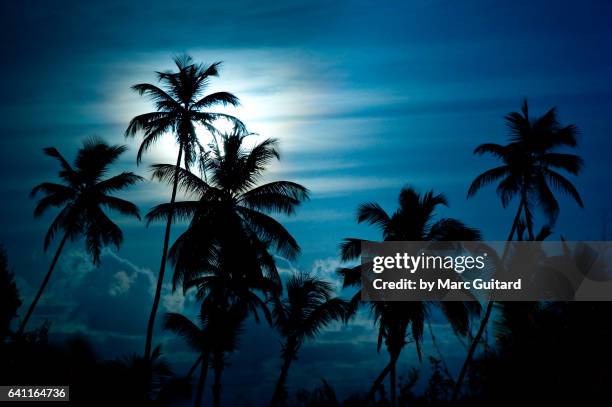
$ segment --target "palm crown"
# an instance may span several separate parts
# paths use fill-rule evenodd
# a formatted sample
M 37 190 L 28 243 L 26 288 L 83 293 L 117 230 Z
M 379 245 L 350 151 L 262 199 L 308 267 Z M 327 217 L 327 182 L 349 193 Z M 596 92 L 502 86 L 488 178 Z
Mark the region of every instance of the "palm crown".
M 230 262 L 235 262 L 237 267 L 229 267 L 235 275 L 252 269 L 237 266 L 251 259 L 251 264 L 259 264 L 258 269 L 278 281 L 273 259 L 268 251 L 269 246 L 290 259 L 299 254 L 299 246 L 289 232 L 269 214 L 274 213 L 292 214 L 300 203 L 308 198 L 308 190 L 301 185 L 287 181 L 278 181 L 257 185 L 266 166 L 274 159 L 279 157 L 276 147 L 276 140 L 266 139 L 247 151 L 242 147 L 246 135 L 237 130 L 232 133 L 222 136 L 220 145 L 215 147 L 207 162 L 207 181 L 184 169 L 178 169 L 178 182 L 180 187 L 199 198 L 196 200 L 176 202 L 173 210 L 176 217 L 191 220 L 188 228 L 176 241 L 170 250 L 170 258 L 175 267 L 174 282 L 175 286 L 191 279 L 218 262 L 213 258 L 225 253 L 224 268 Z M 161 181 L 172 182 L 176 166 L 160 164 L 154 166 L 153 176 Z M 160 219 L 166 219 L 173 207 L 169 204 L 161 204 L 152 209 L 147 215 L 148 222 Z M 230 248 L 236 256 L 227 255 Z
M 323 328 L 334 321 L 344 319 L 348 310 L 348 304 L 342 299 L 333 297 L 334 290 L 332 283 L 307 275 L 298 274 L 290 277 L 286 283 L 286 297 L 276 300 L 273 313 L 275 324 L 282 336 L 296 341 L 295 345 L 299 346 L 304 339 L 312 338 Z M 284 351 L 294 352 L 294 349 L 284 349 Z
M 473 151 L 477 154 L 490 154 L 501 160 L 503 164 L 479 175 L 472 183 L 468 191 L 468 197 L 473 197 L 483 186 L 499 181 L 497 192 L 501 199 L 502 204 L 505 208 L 514 196 L 520 196 L 524 215 L 524 221 L 532 239 L 532 204 L 537 203 L 547 216 L 549 224 L 554 224 L 559 212 L 559 205 L 551 189 L 555 189 L 568 195 L 582 207 L 583 203 L 579 193 L 571 182 L 556 170 L 562 170 L 574 175 L 580 174 L 583 164 L 582 158 L 574 154 L 559 152 L 558 149 L 564 147 L 575 147 L 577 143 L 576 138 L 578 131 L 575 125 L 561 126 L 558 120 L 556 109 L 552 108 L 541 117 L 530 118 L 527 101 L 525 101 L 521 111 L 508 114 L 505 119 L 510 132 L 510 143 L 503 145 L 492 143 L 482 144 Z
M 284 340 L 281 350 L 281 357 L 283 361 L 281 372 L 274 391 L 270 406 L 274 407 L 278 405 L 285 394 L 285 384 L 291 362 L 295 359 L 304 340 L 314 338 L 320 330 L 336 320 L 346 320 L 349 310 L 349 304 L 342 299 L 333 297 L 334 288 L 331 283 L 309 275 L 301 274 L 294 274 L 286 281 L 286 296 L 282 298 L 275 298 L 273 312 L 275 324 Z
M 44 241 L 44 248 L 47 249 L 57 232 L 64 232 L 71 241 L 82 234 L 85 238 L 87 251 L 92 257 L 94 263 L 99 264 L 101 249 L 104 245 L 112 244 L 117 247 L 121 244 L 123 236 L 119 227 L 107 216 L 104 209 L 114 210 L 124 215 L 140 218 L 138 209 L 133 203 L 111 195 L 143 179 L 131 172 L 123 172 L 115 176 L 104 179 L 109 167 L 126 150 L 125 146 L 109 145 L 97 139 L 93 138 L 84 142 L 83 146 L 78 152 L 73 166 L 52 146 L 44 149 L 45 154 L 58 160 L 61 166 L 59 174 L 62 183 L 44 182 L 36 186 L 30 196 L 43 195 L 36 205 L 34 212 L 35 217 L 39 217 L 52 207 L 62 207 L 49 228 Z
M 192 165 L 200 155 L 204 153 L 204 147 L 198 139 L 195 129 L 196 124 L 202 126 L 214 136 L 218 133 L 213 123 L 219 119 L 227 119 L 238 127 L 244 129 L 242 122 L 233 116 L 224 113 L 208 112 L 203 110 L 220 104 L 235 106 L 239 104 L 238 98 L 229 92 L 217 92 L 206 95 L 204 93 L 209 84 L 210 77 L 218 76 L 220 61 L 209 65 L 195 64 L 190 56 L 179 56 L 174 61 L 178 71 L 174 72 L 157 72 L 158 79 L 162 87 L 147 83 L 136 84 L 131 88 L 141 95 L 146 95 L 155 103 L 156 111 L 139 115 L 132 119 L 126 131 L 126 136 L 133 136 L 140 131 L 144 132 L 144 137 L 137 154 L 137 162 L 141 161 L 142 155 L 165 133 L 171 132 L 175 134 L 177 143 L 184 154 L 184 160 L 186 167 Z

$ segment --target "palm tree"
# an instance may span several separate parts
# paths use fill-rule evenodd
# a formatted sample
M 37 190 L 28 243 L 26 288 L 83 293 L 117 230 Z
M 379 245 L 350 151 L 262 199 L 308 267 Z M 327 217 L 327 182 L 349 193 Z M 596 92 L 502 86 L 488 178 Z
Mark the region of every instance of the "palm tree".
M 194 323 L 182 314 L 174 313 L 167 313 L 165 317 L 164 328 L 172 331 L 183 337 L 189 346 L 200 355 L 193 367 L 190 370 L 188 376 L 190 376 L 199 363 L 201 366 L 200 376 L 196 390 L 195 402 L 194 406 L 201 407 L 209 363 L 210 345 L 207 336 L 209 333 L 205 314 L 200 313 L 201 328 Z
M 198 288 L 198 297 L 202 299 L 201 310 L 199 316 L 201 328 L 181 314 L 171 313 L 166 314 L 165 323 L 165 328 L 182 336 L 193 350 L 197 351 L 200 355 L 190 370 L 188 376 L 192 374 L 199 363 L 201 369 L 200 376 L 196 390 L 195 406 L 201 406 L 209 366 L 212 358 L 212 366 L 215 374 L 213 388 L 213 401 L 215 406 L 220 405 L 221 385 L 221 377 L 225 364 L 226 354 L 236 351 L 243 322 L 249 313 L 253 313 L 257 322 L 259 321 L 258 310 L 262 311 L 267 321 L 271 323 L 271 317 L 266 305 L 255 292 L 258 287 L 247 287 L 244 280 L 239 283 L 219 276 L 220 270 L 213 272 L 191 281 L 189 284 Z
M 165 164 L 154 165 L 153 177 L 163 182 L 172 182 L 175 173 L 178 186 L 199 199 L 195 200 L 161 204 L 153 208 L 146 216 L 148 222 L 166 219 L 173 211 L 177 219 L 191 220 L 187 230 L 178 237 L 170 250 L 170 260 L 174 268 L 173 284 L 175 288 L 200 276 L 215 260 L 215 248 L 227 251 L 232 250 L 240 254 L 237 259 L 227 255 L 226 262 L 243 262 L 250 265 L 238 264 L 231 268 L 232 273 L 253 273 L 257 270 L 280 285 L 280 280 L 269 248 L 289 259 L 295 259 L 301 249 L 293 237 L 270 213 L 294 214 L 297 207 L 308 198 L 308 190 L 299 184 L 288 181 L 274 181 L 257 186 L 265 169 L 273 159 L 278 159 L 277 140 L 266 139 L 247 151 L 243 147 L 243 141 L 247 135 L 236 129 L 233 133 L 221 135 L 220 145 L 213 147 L 212 154 L 207 161 L 207 181 L 185 169 Z M 253 264 L 260 264 L 256 269 L 252 268 Z
M 499 181 L 497 191 L 504 209 L 514 197 L 519 196 L 519 205 L 508 241 L 512 239 L 522 213 L 529 237 L 533 241 L 533 203 L 537 203 L 547 216 L 548 224 L 552 226 L 555 222 L 559 212 L 559 204 L 551 189 L 555 189 L 568 195 L 583 208 L 583 202 L 578 192 L 571 182 L 556 170 L 562 170 L 577 176 L 583 167 L 583 160 L 577 155 L 556 151 L 561 147 L 576 147 L 578 130 L 575 125 L 561 126 L 558 121 L 556 108 L 552 108 L 541 117 L 530 118 L 526 99 L 520 112 L 512 112 L 505 117 L 506 124 L 510 131 L 509 142 L 506 146 L 488 142 L 479 146 L 473 152 L 478 155 L 490 154 L 502 161 L 502 165 L 486 171 L 474 179 L 468 191 L 468 198 L 473 197 L 482 187 Z
M 44 249 L 47 250 L 57 233 L 64 233 L 45 277 L 21 324 L 18 333 L 22 334 L 49 280 L 66 242 L 84 236 L 87 254 L 91 255 L 94 265 L 99 265 L 102 246 L 112 244 L 119 248 L 123 238 L 122 230 L 106 215 L 103 208 L 116 211 L 123 215 L 140 218 L 138 210 L 134 203 L 109 195 L 143 180 L 132 172 L 124 172 L 110 178 L 101 179 L 107 174 L 108 168 L 128 147 L 120 145 L 109 145 L 96 138 L 90 138 L 83 143 L 83 147 L 79 150 L 73 165 L 69 164 L 56 148 L 51 147 L 43 149 L 45 154 L 58 160 L 61 166 L 59 176 L 63 183 L 44 182 L 35 187 L 31 192 L 32 198 L 40 193 L 44 195 L 39 201 L 34 211 L 34 216 L 39 217 L 52 207 L 63 207 L 50 226 L 44 240 Z
M 213 272 L 190 282 L 198 289 L 198 297 L 202 299 L 202 312 L 206 319 L 207 329 L 209 333 L 207 337 L 211 356 L 211 365 L 214 375 L 212 388 L 213 406 L 217 407 L 221 406 L 221 378 L 226 365 L 227 355 L 236 351 L 238 347 L 238 341 L 241 334 L 244 321 L 251 312 L 254 316 L 257 323 L 259 320 L 258 311 L 262 312 L 267 322 L 271 323 L 270 313 L 265 303 L 257 294 L 257 290 L 261 288 L 260 292 L 265 293 L 257 281 L 251 281 L 247 278 L 235 278 L 222 266 Z M 235 257 L 239 252 L 233 252 Z
M 411 188 L 403 188 L 399 196 L 399 208 L 390 216 L 378 203 L 364 203 L 357 209 L 357 223 L 367 222 L 381 230 L 383 241 L 468 241 L 481 239 L 479 231 L 469 227 L 460 221 L 452 218 L 444 218 L 434 222 L 435 210 L 440 205 L 447 206 L 447 199 L 441 194 L 434 194 L 432 190 L 422 195 Z M 386 376 L 390 374 L 390 391 L 392 405 L 396 405 L 396 364 L 402 350 L 407 343 L 406 338 L 409 327 L 420 360 L 424 325 L 429 313 L 430 306 L 435 304 L 441 309 L 457 334 L 466 335 L 469 330 L 470 314 L 478 312 L 477 306 L 472 303 L 454 302 L 371 302 L 370 306 L 378 328 L 378 351 L 384 342 L 390 357 L 389 362 L 375 381 L 367 397 L 366 403 L 370 402 L 376 391 Z M 345 262 L 357 259 L 361 254 L 362 239 L 348 238 L 341 244 L 341 257 Z M 351 286 L 360 287 L 360 265 L 352 268 L 343 268 L 338 271 L 343 277 L 345 287 Z M 360 302 L 362 292 L 358 291 L 351 301 L 353 313 Z
M 282 364 L 281 370 L 270 405 L 272 407 L 278 406 L 285 393 L 285 384 L 291 363 L 296 359 L 298 351 L 305 340 L 314 338 L 319 331 L 335 320 L 345 320 L 349 309 L 349 303 L 339 298 L 332 298 L 333 292 L 333 284 L 308 275 L 298 274 L 290 277 L 286 283 L 287 296 L 282 299 L 276 299 L 273 313 L 275 324 L 284 339 L 281 352 Z
M 214 136 L 217 132 L 214 124 L 217 119 L 227 119 L 239 128 L 245 128 L 241 121 L 230 115 L 205 111 L 203 110 L 220 104 L 237 106 L 239 102 L 237 97 L 227 92 L 217 92 L 206 95 L 204 93 L 211 77 L 218 76 L 219 61 L 210 65 L 195 64 L 190 56 L 181 56 L 174 59 L 178 72 L 157 72 L 158 79 L 162 86 L 145 83 L 133 85 L 132 89 L 141 95 L 145 95 L 155 102 L 156 111 L 139 115 L 132 119 L 125 133 L 126 137 L 134 136 L 142 130 L 144 137 L 137 154 L 137 164 L 141 161 L 142 155 L 166 133 L 173 132 L 179 147 L 170 205 L 172 209 L 176 196 L 179 169 L 182 162 L 187 169 L 199 159 L 204 159 L 205 151 L 196 134 L 195 125 L 201 125 Z M 152 338 L 156 315 L 159 304 L 167 259 L 170 234 L 174 211 L 171 210 L 167 218 L 160 267 L 154 299 L 148 323 L 144 357 L 149 358 L 152 344 Z
M 248 150 L 242 146 L 247 134 L 236 128 L 232 133 L 222 135 L 219 145 L 214 146 L 206 163 L 207 179 L 203 179 L 187 170 L 169 165 L 154 165 L 153 177 L 163 182 L 173 182 L 174 173 L 178 174 L 177 185 L 198 200 L 176 202 L 173 209 L 170 204 L 160 204 L 147 214 L 148 222 L 167 218 L 173 210 L 177 218 L 191 221 L 186 231 L 180 235 L 169 251 L 170 260 L 174 268 L 173 285 L 175 289 L 180 285 L 185 290 L 196 287 L 209 330 L 215 334 L 208 337 L 215 379 L 213 386 L 213 401 L 216 406 L 220 403 L 221 379 L 226 354 L 235 350 L 241 324 L 249 313 L 256 315 L 259 308 L 269 320 L 267 308 L 261 296 L 271 298 L 280 294 L 280 280 L 271 249 L 293 260 L 299 252 L 298 244 L 288 231 L 269 214 L 276 213 L 293 214 L 297 206 L 308 198 L 308 190 L 301 185 L 287 181 L 278 181 L 257 185 L 263 172 L 271 160 L 279 158 L 274 139 L 266 139 Z
M 537 203 L 546 216 L 549 227 L 555 224 L 559 211 L 559 204 L 550 187 L 569 196 L 582 208 L 583 203 L 579 193 L 572 183 L 557 170 L 561 170 L 577 176 L 583 167 L 583 160 L 577 155 L 557 151 L 561 148 L 572 148 L 577 146 L 578 129 L 574 124 L 562 126 L 558 120 L 556 107 L 551 108 L 541 117 L 530 118 L 527 100 L 524 100 L 521 112 L 511 112 L 504 118 L 509 131 L 509 143 L 505 145 L 490 143 L 480 145 L 473 152 L 479 155 L 490 154 L 502 161 L 502 165 L 486 171 L 479 175 L 472 183 L 466 196 L 471 199 L 482 187 L 499 181 L 496 191 L 501 198 L 502 206 L 506 207 L 514 197 L 519 196 L 519 205 L 507 239 L 508 242 L 512 240 L 519 225 L 524 224 L 528 233 L 528 240 L 534 240 L 533 225 L 533 203 Z M 473 339 L 453 392 L 453 400 L 457 399 L 468 367 L 485 330 L 493 308 L 493 301 L 489 301 L 477 332 Z M 506 257 L 506 249 L 501 259 Z

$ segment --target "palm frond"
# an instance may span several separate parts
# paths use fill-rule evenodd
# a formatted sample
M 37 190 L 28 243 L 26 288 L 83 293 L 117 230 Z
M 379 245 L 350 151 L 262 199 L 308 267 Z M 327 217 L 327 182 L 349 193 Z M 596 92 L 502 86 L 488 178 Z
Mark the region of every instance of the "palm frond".
M 201 352 L 206 344 L 204 342 L 204 332 L 189 319 L 183 315 L 178 313 L 165 313 L 163 328 L 171 331 L 182 337 L 191 348 L 196 351 Z
M 357 222 L 360 223 L 366 222 L 372 225 L 378 226 L 383 231 L 389 226 L 390 220 L 389 216 L 381 206 L 378 203 L 372 202 L 362 204 L 358 207 L 357 214 Z
M 34 211 L 34 217 L 39 217 L 47 210 L 52 207 L 58 207 L 68 203 L 76 197 L 76 193 L 72 188 L 59 184 L 45 182 L 38 185 L 31 191 L 30 196 L 33 197 L 39 193 L 45 194 L 45 196 L 38 201 Z
M 45 155 L 55 158 L 59 161 L 62 168 L 60 172 L 60 177 L 61 177 L 69 181 L 73 180 L 74 174 L 74 170 L 68 162 L 60 153 L 56 148 L 52 147 L 48 147 L 43 149 Z
M 194 110 L 197 110 L 213 106 L 220 104 L 224 106 L 230 105 L 235 106 L 239 106 L 239 100 L 236 96 L 231 93 L 227 92 L 216 92 L 203 97 L 193 104 L 191 108 Z
M 151 222 L 162 221 L 160 220 L 167 221 L 170 213 L 172 213 L 173 220 L 177 220 L 181 221 L 190 220 L 198 210 L 199 206 L 199 201 L 178 201 L 173 204 L 168 203 L 160 204 L 152 208 L 145 216 L 147 227 Z
M 290 215 L 294 213 L 297 206 L 309 198 L 309 193 L 308 189 L 297 183 L 286 181 L 275 181 L 254 188 L 242 194 L 239 201 L 245 206 L 251 209 L 272 212 L 281 212 Z
M 340 245 L 341 260 L 345 262 L 353 260 L 357 258 L 361 255 L 361 245 L 364 240 L 355 238 L 345 238 Z
M 552 170 L 546 169 L 542 172 L 549 183 L 550 182 L 554 188 L 568 195 L 574 199 L 581 208 L 585 206 L 579 193 L 572 183 L 566 178 L 560 174 Z
M 151 166 L 152 173 L 151 178 L 172 186 L 174 182 L 175 172 L 178 171 L 178 185 L 180 189 L 189 194 L 202 195 L 214 189 L 203 180 L 196 175 L 186 169 L 169 164 L 155 164 Z
M 138 207 L 133 203 L 129 201 L 119 198 L 107 195 L 103 195 L 100 199 L 100 203 L 110 209 L 117 211 L 123 215 L 136 217 L 139 221 L 141 219 Z
M 441 241 L 476 241 L 481 239 L 481 234 L 479 230 L 468 226 L 464 223 L 456 219 L 450 218 L 443 218 L 433 224 L 428 235 L 428 240 Z
M 504 159 L 508 152 L 508 147 L 493 143 L 484 143 L 475 148 L 473 153 L 479 155 L 486 154 L 484 153 L 490 154 L 500 159 Z
M 510 170 L 508 166 L 504 165 L 488 170 L 484 172 L 474 179 L 470 186 L 468 190 L 467 197 L 470 198 L 472 197 L 483 187 L 499 180 L 503 177 L 507 176 Z
M 261 240 L 273 243 L 277 251 L 282 255 L 291 260 L 296 258 L 300 251 L 299 245 L 290 233 L 277 221 L 273 218 L 260 212 L 244 207 L 238 207 L 237 209 L 246 224 Z
M 100 193 L 105 194 L 118 191 L 142 181 L 144 181 L 144 178 L 135 174 L 132 172 L 124 172 L 117 175 L 97 183 L 96 188 Z
M 545 153 L 540 156 L 539 159 L 542 164 L 548 167 L 560 168 L 574 175 L 578 175 L 580 172 L 584 164 L 582 158 L 577 155 L 573 154 L 561 153 Z

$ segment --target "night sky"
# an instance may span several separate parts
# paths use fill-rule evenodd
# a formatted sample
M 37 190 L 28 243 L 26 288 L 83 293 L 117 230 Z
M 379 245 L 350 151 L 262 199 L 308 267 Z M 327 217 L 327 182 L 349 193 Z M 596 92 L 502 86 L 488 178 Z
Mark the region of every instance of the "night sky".
M 225 110 L 241 118 L 252 132 L 279 139 L 282 157 L 266 177 L 300 182 L 311 190 L 311 198 L 294 217 L 281 219 L 302 246 L 302 255 L 293 265 L 279 258 L 278 267 L 312 272 L 337 281 L 338 245 L 343 237 L 377 238 L 374 229 L 355 223 L 355 210 L 359 203 L 375 200 L 392 212 L 399 190 L 404 184 L 445 193 L 451 203 L 439 215 L 456 217 L 481 230 L 487 240 L 502 240 L 507 235 L 517 202 L 504 211 L 492 187 L 468 201 L 465 194 L 472 178 L 496 162 L 471 153 L 480 142 L 505 142 L 504 114 L 520 109 L 523 98 L 529 99 L 531 113 L 540 114 L 557 105 L 562 124 L 575 123 L 581 131 L 578 152 L 587 164 L 581 177 L 573 179 L 585 202 L 585 210 L 561 197 L 561 212 L 553 238 L 597 240 L 608 237 L 612 193 L 610 189 L 612 138 L 612 2 L 414 1 L 367 2 L 155 1 L 140 3 L 110 0 L 65 2 L 3 1 L 0 119 L 0 169 L 3 173 L 0 242 L 5 246 L 26 305 L 39 285 L 55 247 L 43 254 L 42 243 L 51 215 L 34 221 L 28 192 L 39 182 L 56 179 L 57 163 L 42 154 L 42 147 L 54 146 L 71 159 L 84 138 L 95 134 L 113 143 L 127 143 L 130 149 L 114 169 L 135 171 L 149 179 L 149 163 L 173 163 L 177 153 L 170 135 L 136 167 L 135 157 L 139 139 L 126 141 L 122 135 L 131 117 L 152 110 L 151 104 L 128 89 L 134 83 L 155 81 L 155 71 L 172 68 L 172 57 L 185 52 L 202 62 L 223 61 L 220 77 L 213 80 L 209 91 L 224 90 L 237 94 L 243 106 Z M 115 217 L 126 237 L 120 251 L 105 250 L 100 268 L 94 268 L 79 241 L 68 247 L 32 321 L 34 325 L 50 319 L 52 340 L 86 332 L 102 357 L 111 358 L 141 351 L 163 239 L 163 227 Z M 385 363 L 387 354 L 376 355 L 375 332 L 365 313 L 346 327 L 335 326 L 304 347 L 290 374 L 289 387 L 311 387 L 327 377 L 342 396 L 368 385 Z M 269 397 L 279 366 L 279 340 L 268 326 L 248 325 L 239 352 L 231 357 L 224 381 L 226 402 Z M 149 181 L 121 195 L 137 203 L 142 212 L 170 198 L 168 187 Z M 196 358 L 174 335 L 160 332 L 155 339 L 179 373 Z M 453 371 L 466 350 L 440 321 L 434 321 L 439 343 Z M 162 311 L 194 313 L 193 297 L 172 292 L 168 283 L 162 298 Z M 408 345 L 401 360 L 400 373 L 417 364 L 415 349 Z M 426 335 L 426 351 L 433 352 Z

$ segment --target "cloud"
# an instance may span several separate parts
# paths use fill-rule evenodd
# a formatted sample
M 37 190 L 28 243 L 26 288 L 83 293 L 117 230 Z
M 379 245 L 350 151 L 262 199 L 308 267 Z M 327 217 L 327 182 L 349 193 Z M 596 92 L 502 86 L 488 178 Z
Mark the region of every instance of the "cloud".
M 132 273 L 131 275 L 124 271 L 120 271 L 114 274 L 108 291 L 109 295 L 113 297 L 117 296 L 124 295 L 128 292 L 131 286 L 137 277 L 136 273 Z
M 162 296 L 162 303 L 167 312 L 181 313 L 184 308 L 186 299 L 184 294 L 179 289 L 174 292 L 167 293 Z

